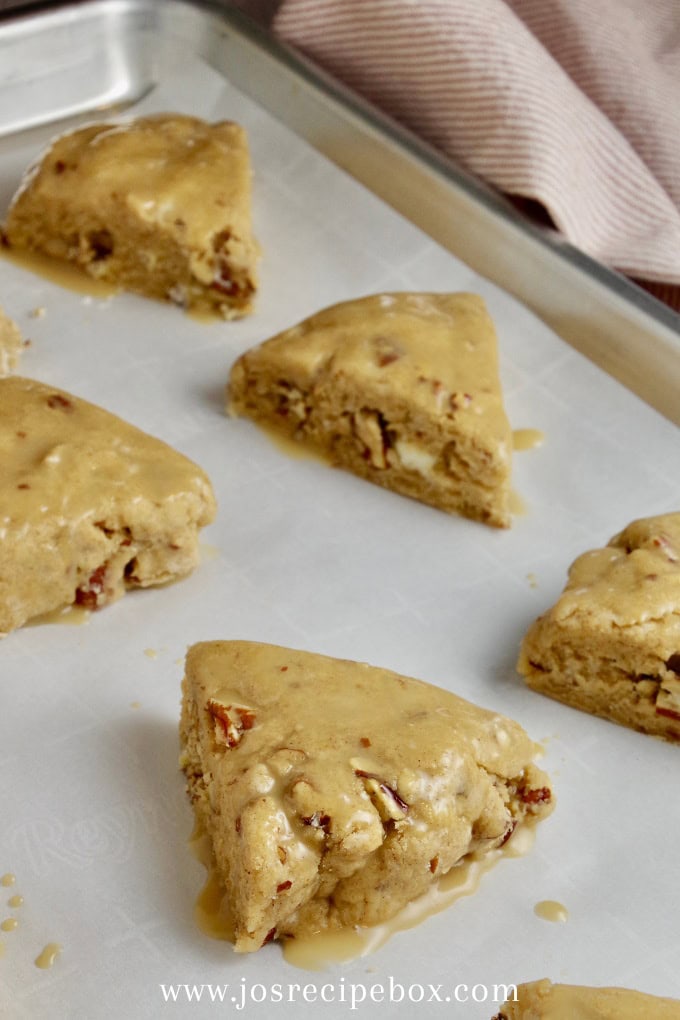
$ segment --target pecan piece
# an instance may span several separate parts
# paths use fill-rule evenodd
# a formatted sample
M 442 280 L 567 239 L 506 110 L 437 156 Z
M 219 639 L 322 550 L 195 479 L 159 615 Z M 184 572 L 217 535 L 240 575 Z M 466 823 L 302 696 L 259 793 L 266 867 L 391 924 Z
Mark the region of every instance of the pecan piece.
M 655 708 L 656 714 L 668 717 L 673 719 L 680 720 L 680 675 L 673 675 L 675 676 L 664 678 L 661 682 L 657 694 Z M 676 654 L 668 660 L 672 662 L 680 657 Z M 676 673 L 675 668 L 672 673 Z
M 232 297 L 240 296 L 241 291 L 236 282 L 230 277 L 228 268 L 226 264 L 220 262 L 216 269 L 216 275 L 210 287 L 222 294 Z
M 399 359 L 401 355 L 394 350 L 389 352 L 386 351 L 379 354 L 377 358 L 377 363 L 378 367 L 385 367 L 393 363 Z
M 680 677 L 680 652 L 676 652 L 671 655 L 665 664 L 667 669 L 679 675 Z
M 74 600 L 75 604 L 91 610 L 97 609 L 106 602 L 106 575 L 107 565 L 103 564 L 96 569 L 92 574 L 85 585 L 79 587 L 76 591 Z
M 47 399 L 47 405 L 52 409 L 61 409 L 69 412 L 73 410 L 73 405 L 71 401 L 60 394 L 55 393 L 50 395 Z
M 387 467 L 387 452 L 392 445 L 387 429 L 387 424 L 383 416 L 378 411 L 365 408 L 352 414 L 352 423 L 355 434 L 362 448 L 362 454 L 375 468 L 382 469 Z
M 359 769 L 355 769 L 355 775 L 363 780 L 365 789 L 380 817 L 382 822 L 402 820 L 408 811 L 408 804 L 401 798 L 397 792 L 376 774 Z
M 657 715 L 663 716 L 675 720 L 680 721 L 680 712 L 676 711 L 672 709 L 661 707 L 657 705 L 655 710 Z
M 652 545 L 660 549 L 665 555 L 669 562 L 678 562 L 678 554 L 668 538 L 665 534 L 662 533 L 652 539 Z
M 275 413 L 282 417 L 286 417 L 290 414 L 300 421 L 304 421 L 308 415 L 308 410 L 304 394 L 298 388 L 281 379 L 273 388 L 273 394 L 276 399 Z
M 87 241 L 91 254 L 92 261 L 100 261 L 106 259 L 113 253 L 114 247 L 114 241 L 111 232 L 105 228 L 93 231 L 87 236 Z
M 370 342 L 374 349 L 374 357 L 376 365 L 381 368 L 386 367 L 391 364 L 400 359 L 404 353 L 403 348 L 394 340 L 390 337 L 382 335 L 377 335 L 372 337 Z
M 528 788 L 523 785 L 519 787 L 517 792 L 520 800 L 525 804 L 532 805 L 550 802 L 552 796 L 551 791 L 548 787 L 534 788 Z
M 451 409 L 454 411 L 469 407 L 472 402 L 472 396 L 468 393 L 461 393 L 455 392 L 450 395 L 449 402 Z
M 213 699 L 209 699 L 207 703 L 207 709 L 214 721 L 215 735 L 217 742 L 231 748 L 235 747 L 240 741 L 244 732 L 252 728 L 255 722 L 256 717 L 253 711 L 243 706 L 223 705 Z
M 515 830 L 517 823 L 516 819 L 511 819 L 509 822 L 505 832 L 501 839 L 500 843 L 498 845 L 499 848 L 505 845 L 513 834 Z
M 327 814 L 316 811 L 310 816 L 304 816 L 300 819 L 304 824 L 316 829 L 322 829 L 327 835 L 329 831 L 331 823 L 331 817 Z

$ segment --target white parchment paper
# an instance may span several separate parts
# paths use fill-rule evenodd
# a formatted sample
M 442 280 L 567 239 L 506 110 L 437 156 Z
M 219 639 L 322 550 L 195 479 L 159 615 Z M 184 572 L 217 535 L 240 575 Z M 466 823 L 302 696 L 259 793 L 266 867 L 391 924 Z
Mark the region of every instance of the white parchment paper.
M 0 920 L 15 915 L 18 929 L 0 935 L 0 1015 L 19 1020 L 226 1016 L 245 1000 L 243 1015 L 412 1017 L 412 1002 L 367 1001 L 350 1009 L 350 984 L 423 986 L 419 1016 L 486 1018 L 494 1015 L 493 985 L 550 976 L 555 981 L 621 985 L 680 998 L 677 787 L 679 750 L 564 707 L 527 691 L 513 669 L 524 629 L 561 591 L 570 561 L 583 550 L 603 544 L 633 518 L 679 508 L 680 451 L 676 429 L 566 345 L 517 303 L 432 243 L 210 70 L 189 60 L 132 112 L 174 110 L 242 122 L 252 147 L 256 231 L 265 252 L 256 314 L 242 322 L 202 325 L 173 308 L 128 295 L 102 301 L 72 293 L 0 260 L 0 302 L 32 341 L 20 371 L 98 403 L 194 457 L 211 475 L 221 510 L 204 541 L 215 550 L 189 579 L 162 590 L 133 593 L 79 627 L 45 625 L 19 630 L 0 643 L 0 871 L 17 875 L 14 888 L 0 887 Z M 288 966 L 276 944 L 245 958 L 198 932 L 191 917 L 204 872 L 186 848 L 193 821 L 177 765 L 180 684 L 185 647 L 199 639 L 249 638 L 366 661 L 425 679 L 514 717 L 548 749 L 543 764 L 553 777 L 559 803 L 526 858 L 502 861 L 471 896 L 365 958 L 311 975 Z M 289 459 L 250 423 L 225 417 L 222 392 L 232 362 L 244 349 L 330 303 L 388 289 L 475 290 L 485 296 L 498 329 L 506 404 L 514 428 L 540 428 L 547 438 L 542 448 L 516 455 L 513 480 L 528 509 L 506 533 L 440 513 L 315 462 Z M 19 136 L 0 151 L 0 208 L 5 208 L 20 176 L 47 136 Z M 253 1002 L 248 989 L 332 982 L 336 1001 Z M 165 1002 L 160 984 L 230 985 L 225 1001 Z M 536 902 L 557 899 L 569 909 L 568 923 L 548 923 L 533 914 Z M 64 947 L 54 968 L 39 971 L 32 961 L 50 940 Z M 15 892 L 26 900 L 19 909 L 6 904 Z M 436 985 L 442 1001 L 426 1001 Z

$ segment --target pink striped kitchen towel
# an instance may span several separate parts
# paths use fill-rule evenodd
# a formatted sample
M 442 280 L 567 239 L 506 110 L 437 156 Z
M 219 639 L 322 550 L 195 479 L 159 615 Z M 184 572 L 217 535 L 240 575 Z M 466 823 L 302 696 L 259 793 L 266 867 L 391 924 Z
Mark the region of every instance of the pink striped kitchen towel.
M 539 202 L 557 227 L 578 249 L 638 280 L 674 307 L 680 308 L 680 0 L 330 0 L 283 0 L 273 23 L 276 32 L 357 91 L 452 157 L 458 164 L 509 195 Z

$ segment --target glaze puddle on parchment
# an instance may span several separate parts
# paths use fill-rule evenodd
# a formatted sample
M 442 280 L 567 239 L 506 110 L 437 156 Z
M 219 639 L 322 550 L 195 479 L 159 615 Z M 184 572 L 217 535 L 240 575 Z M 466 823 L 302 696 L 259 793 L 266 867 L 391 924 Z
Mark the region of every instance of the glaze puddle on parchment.
M 567 908 L 560 902 L 552 900 L 544 900 L 535 904 L 534 909 L 535 914 L 542 919 L 552 922 L 562 923 L 567 921 L 569 916 Z
M 43 949 L 34 962 L 36 966 L 41 969 L 50 969 L 56 962 L 61 952 L 61 945 L 54 943 L 48 943 Z
M 535 827 L 530 823 L 518 828 L 505 846 L 478 857 L 472 855 L 453 868 L 420 897 L 407 905 L 391 920 L 369 928 L 340 929 L 316 934 L 307 938 L 281 939 L 280 944 L 284 958 L 289 964 L 305 970 L 323 970 L 329 965 L 355 959 L 376 951 L 396 933 L 416 926 L 429 917 L 446 909 L 458 900 L 477 891 L 483 875 L 493 867 L 501 857 L 522 857 L 530 851 L 535 838 Z M 196 901 L 194 917 L 199 929 L 210 938 L 233 942 L 234 929 L 224 890 L 217 872 L 208 835 L 197 826 L 190 838 L 189 845 L 193 854 L 207 869 L 206 881 Z
M 34 252 L 30 252 L 0 245 L 0 257 L 9 262 L 67 290 L 101 299 L 109 298 L 119 292 L 120 288 L 90 276 L 74 264 Z
M 513 430 L 512 436 L 513 442 L 513 450 L 516 452 L 521 452 L 539 447 L 545 442 L 545 434 L 538 429 L 526 428 Z
M 72 604 L 41 614 L 30 619 L 25 625 L 31 627 L 46 624 L 55 624 L 75 626 L 79 626 L 88 622 L 92 614 L 91 610 L 79 605 Z
M 498 850 L 487 854 L 478 859 L 471 857 L 453 868 L 423 895 L 402 908 L 395 917 L 384 923 L 368 928 L 359 928 L 325 932 L 306 938 L 289 939 L 281 942 L 284 957 L 288 963 L 306 970 L 322 970 L 330 964 L 342 962 L 364 956 L 376 951 L 398 932 L 405 931 L 418 925 L 429 917 L 449 907 L 458 900 L 475 892 L 484 873 L 492 868 L 504 851 Z
M 322 450 L 307 439 L 299 441 L 266 423 L 258 422 L 258 428 L 279 451 L 290 458 L 301 460 L 309 460 L 322 463 L 329 468 L 333 465 Z
M 527 505 L 523 499 L 515 490 L 511 490 L 509 500 L 509 507 L 510 511 L 513 516 L 522 516 L 527 514 Z

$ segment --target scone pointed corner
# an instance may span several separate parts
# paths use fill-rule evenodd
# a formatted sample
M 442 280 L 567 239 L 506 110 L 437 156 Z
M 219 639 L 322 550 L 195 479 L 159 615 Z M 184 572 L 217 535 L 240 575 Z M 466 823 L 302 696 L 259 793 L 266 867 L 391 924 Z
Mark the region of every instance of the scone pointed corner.
M 246 352 L 232 367 L 227 392 L 227 405 L 231 415 L 243 415 L 314 447 L 335 464 L 377 484 L 450 513 L 455 513 L 504 529 L 512 523 L 510 489 L 512 434 L 504 407 L 499 371 L 496 331 L 482 298 L 472 294 L 402 292 L 373 295 L 329 307 Z
M 306 938 L 311 932 L 374 926 L 390 919 L 462 860 L 491 853 L 513 838 L 515 830 L 547 815 L 555 803 L 549 778 L 534 764 L 535 746 L 518 724 L 427 683 L 373 666 L 272 645 L 240 641 L 214 641 L 192 646 L 186 658 L 181 728 L 182 762 L 197 820 L 211 837 L 216 863 L 235 923 L 235 949 L 249 953 L 272 939 Z

